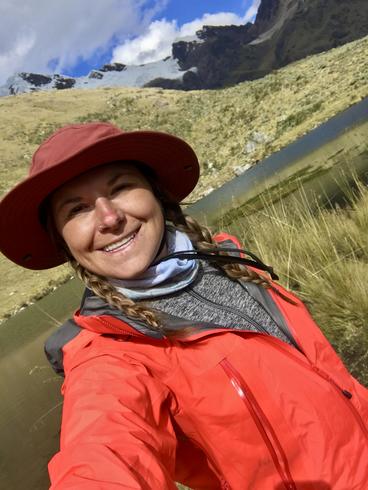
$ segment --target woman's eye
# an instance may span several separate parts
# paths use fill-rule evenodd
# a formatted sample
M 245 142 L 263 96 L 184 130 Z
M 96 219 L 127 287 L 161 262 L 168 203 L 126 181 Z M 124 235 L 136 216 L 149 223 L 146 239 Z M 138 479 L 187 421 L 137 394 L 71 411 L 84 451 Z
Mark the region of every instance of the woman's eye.
M 84 204 L 78 204 L 70 209 L 67 214 L 68 218 L 74 217 L 76 215 L 86 210 L 88 206 Z

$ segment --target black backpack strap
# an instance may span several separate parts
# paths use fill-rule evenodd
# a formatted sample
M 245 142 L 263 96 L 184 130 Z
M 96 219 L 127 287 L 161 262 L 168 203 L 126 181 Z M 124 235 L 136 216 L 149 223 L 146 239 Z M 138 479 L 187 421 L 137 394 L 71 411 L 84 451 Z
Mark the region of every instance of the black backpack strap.
M 237 256 L 231 255 L 221 255 L 221 252 L 227 252 L 234 253 L 234 248 L 222 247 L 214 250 L 202 251 L 197 250 L 181 251 L 170 254 L 154 262 L 152 265 L 157 265 L 158 263 L 166 261 L 172 258 L 176 258 L 194 260 L 206 260 L 210 262 L 223 263 L 238 263 L 253 267 L 268 272 L 273 280 L 278 280 L 279 278 L 274 272 L 272 267 L 265 264 L 255 255 L 248 251 L 241 249 L 237 249 Z M 252 257 L 250 259 L 238 256 L 242 254 Z

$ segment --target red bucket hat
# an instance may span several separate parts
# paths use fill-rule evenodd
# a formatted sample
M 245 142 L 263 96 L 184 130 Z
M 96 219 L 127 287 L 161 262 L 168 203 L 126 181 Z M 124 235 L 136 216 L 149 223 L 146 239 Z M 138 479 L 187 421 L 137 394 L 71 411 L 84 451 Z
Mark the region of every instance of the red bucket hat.
M 39 220 L 40 206 L 47 196 L 66 182 L 88 170 L 103 164 L 120 160 L 131 160 L 143 162 L 154 171 L 160 184 L 179 202 L 193 190 L 199 178 L 199 167 L 198 160 L 192 148 L 184 141 L 170 134 L 152 131 L 141 131 L 125 132 L 110 123 L 89 123 L 64 126 L 42 143 L 34 154 L 28 177 L 11 190 L 0 202 L 0 250 L 12 261 L 26 268 L 37 270 L 51 268 L 61 264 L 65 261 Z

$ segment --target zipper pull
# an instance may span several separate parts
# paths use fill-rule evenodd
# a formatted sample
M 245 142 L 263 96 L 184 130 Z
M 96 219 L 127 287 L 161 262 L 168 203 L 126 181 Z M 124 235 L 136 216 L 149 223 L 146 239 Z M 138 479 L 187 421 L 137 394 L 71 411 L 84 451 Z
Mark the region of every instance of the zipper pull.
M 346 398 L 351 399 L 353 395 L 352 394 L 352 393 L 347 390 L 342 388 L 327 374 L 323 371 L 318 368 L 317 366 L 313 365 L 312 364 L 312 368 L 322 377 L 335 385 L 343 394 Z
M 220 480 L 221 486 L 221 490 L 231 490 L 231 488 L 228 482 L 222 477 L 221 478 L 221 482 Z
M 348 397 L 346 398 L 351 399 L 353 395 L 348 390 L 342 389 L 341 390 L 345 397 Z
M 294 483 L 290 482 L 286 482 L 285 485 L 286 490 L 297 490 L 297 489 Z

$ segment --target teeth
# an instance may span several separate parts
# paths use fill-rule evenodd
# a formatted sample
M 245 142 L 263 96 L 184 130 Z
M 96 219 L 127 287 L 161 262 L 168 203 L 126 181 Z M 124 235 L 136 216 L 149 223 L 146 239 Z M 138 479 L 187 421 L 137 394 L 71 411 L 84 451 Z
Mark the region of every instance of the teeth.
M 105 247 L 104 248 L 103 250 L 109 252 L 113 251 L 126 244 L 134 238 L 136 233 L 134 233 L 134 234 L 117 242 L 116 242 Z

